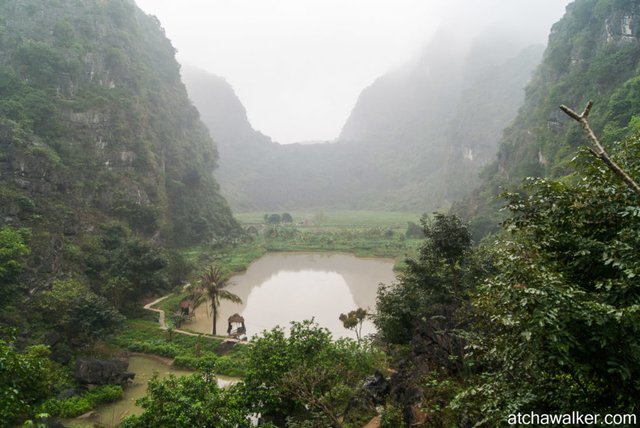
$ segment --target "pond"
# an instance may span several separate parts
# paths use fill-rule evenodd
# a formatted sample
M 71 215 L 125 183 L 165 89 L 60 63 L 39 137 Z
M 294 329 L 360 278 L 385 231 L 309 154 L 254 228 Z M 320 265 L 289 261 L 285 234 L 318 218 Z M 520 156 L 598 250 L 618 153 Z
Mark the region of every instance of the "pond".
M 380 283 L 392 283 L 395 279 L 393 259 L 361 258 L 346 253 L 268 253 L 250 265 L 246 271 L 231 278 L 232 285 L 226 289 L 239 296 L 243 303 L 238 305 L 222 299 L 217 326 L 217 333 L 224 335 L 227 329 L 227 320 L 234 312 L 244 316 L 248 337 L 277 326 L 288 327 L 290 322 L 314 318 L 318 324 L 329 329 L 335 337 L 355 337 L 355 333 L 344 328 L 338 318 L 341 313 L 346 313 L 359 307 L 374 310 L 376 293 Z M 211 333 L 212 321 L 208 304 L 204 303 L 196 311 L 194 320 L 183 324 L 183 328 L 204 333 Z M 363 335 L 372 333 L 376 330 L 370 321 L 366 321 L 362 330 Z
M 135 401 L 145 395 L 149 379 L 156 373 L 161 378 L 167 377 L 171 374 L 178 376 L 182 376 L 194 373 L 193 372 L 174 368 L 162 362 L 155 358 L 147 356 L 135 355 L 129 358 L 129 364 L 128 371 L 134 372 L 136 375 L 132 383 L 124 387 L 124 397 L 116 402 L 100 406 L 95 409 L 90 417 L 83 419 L 78 418 L 65 421 L 65 426 L 72 427 L 92 427 L 96 424 L 107 426 L 117 426 L 123 417 L 135 414 L 141 414 L 143 409 L 135 405 Z M 219 386 L 226 387 L 238 379 L 229 378 L 222 376 L 217 376 Z

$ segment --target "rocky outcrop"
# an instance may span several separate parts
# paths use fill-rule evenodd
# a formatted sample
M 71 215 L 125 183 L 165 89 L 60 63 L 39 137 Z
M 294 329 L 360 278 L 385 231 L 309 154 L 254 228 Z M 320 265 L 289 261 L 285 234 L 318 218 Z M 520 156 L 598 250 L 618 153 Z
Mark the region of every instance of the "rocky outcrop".
M 84 384 L 104 385 L 109 384 L 115 384 L 120 385 L 124 384 L 135 377 L 135 373 L 127 371 L 128 363 L 121 360 L 79 359 L 76 367 L 75 376 L 78 381 Z
M 146 15 L 130 0 L 64 0 L 53 2 L 26 0 L 18 2 L 0 2 L 0 71 L 4 84 L 0 101 L 0 224 L 30 227 L 34 236 L 43 236 L 31 255 L 47 262 L 30 261 L 31 267 L 46 264 L 49 271 L 74 269 L 52 261 L 56 249 L 44 249 L 44 243 L 65 239 L 80 247 L 100 231 L 100 225 L 112 220 L 123 221 L 136 233 L 154 241 L 188 245 L 240 232 L 212 174 L 217 158 L 216 148 L 193 107 L 182 84 L 174 50 L 156 19 Z
M 586 144 L 578 125 L 558 109 L 562 103 L 580 111 L 590 99 L 594 102 L 589 123 L 605 145 L 627 138 L 633 130 L 630 121 L 640 107 L 640 98 L 637 94 L 640 62 L 640 4 L 634 1 L 576 0 L 568 5 L 564 17 L 553 25 L 542 61 L 527 88 L 524 102 L 511 125 L 505 129 L 499 145 L 496 159 L 485 169 L 478 189 L 474 191 L 462 202 L 454 205 L 453 212 L 470 221 L 475 240 L 479 240 L 486 233 L 495 231 L 501 221 L 499 211 L 501 207 L 497 193 L 519 186 L 525 177 L 544 176 L 558 177 L 571 173 L 572 164 L 577 148 Z
M 351 399 L 345 411 L 344 418 L 346 422 L 362 419 L 363 415 L 376 415 L 376 407 L 384 404 L 390 391 L 391 387 L 390 381 L 386 379 L 382 373 L 376 371 L 374 375 L 368 377 L 356 395 Z
M 384 403 L 388 394 L 389 394 L 391 386 L 390 382 L 378 371 L 376 371 L 375 374 L 367 378 L 361 390 L 377 405 Z

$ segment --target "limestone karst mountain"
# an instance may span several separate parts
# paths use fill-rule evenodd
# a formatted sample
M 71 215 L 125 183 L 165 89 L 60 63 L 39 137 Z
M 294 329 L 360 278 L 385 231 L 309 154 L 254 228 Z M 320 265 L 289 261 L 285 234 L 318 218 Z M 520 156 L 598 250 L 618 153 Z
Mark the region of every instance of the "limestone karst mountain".
M 333 144 L 279 145 L 250 127 L 245 112 L 230 86 L 221 78 L 185 69 L 185 83 L 212 135 L 220 147 L 221 167 L 217 173 L 223 193 L 235 208 L 241 210 L 312 209 L 332 209 L 429 210 L 445 206 L 465 192 L 473 181 L 478 170 L 492 158 L 501 132 L 513 118 L 524 96 L 523 89 L 539 59 L 542 48 L 529 46 L 502 30 L 488 30 L 470 43 L 461 41 L 459 48 L 453 48 L 447 32 L 442 32 L 424 51 L 420 58 L 378 79 L 362 92 L 338 139 Z M 462 167 L 464 174 L 455 173 Z
M 483 173 L 483 180 L 473 193 L 453 210 L 472 220 L 477 237 L 496 229 L 499 220 L 496 216 L 500 203 L 497 197 L 501 190 L 517 185 L 527 176 L 563 176 L 573 171 L 570 162 L 579 146 L 587 144 L 581 128 L 558 109 L 562 103 L 580 111 L 590 99 L 595 103 L 590 115 L 592 125 L 606 146 L 610 145 L 638 131 L 638 112 L 640 108 L 640 4 L 632 1 L 586 0 L 570 4 L 564 17 L 552 27 L 544 57 L 527 88 L 525 101 L 512 125 L 507 128 L 500 142 L 497 158 Z
M 32 265 L 35 270 L 52 273 L 79 268 L 77 251 L 100 236 L 102 225 L 115 220 L 143 238 L 173 245 L 193 244 L 234 233 L 238 228 L 212 174 L 217 161 L 217 151 L 195 108 L 191 105 L 181 80 L 174 49 L 155 18 L 145 15 L 132 1 L 64 0 L 53 2 L 28 0 L 0 2 L 0 224 L 32 228 Z

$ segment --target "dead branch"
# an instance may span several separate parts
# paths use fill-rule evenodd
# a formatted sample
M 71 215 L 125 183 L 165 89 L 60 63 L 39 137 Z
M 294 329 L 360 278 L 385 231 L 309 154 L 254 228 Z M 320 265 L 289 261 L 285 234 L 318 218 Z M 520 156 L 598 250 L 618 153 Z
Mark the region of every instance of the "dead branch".
M 560 108 L 563 112 L 581 124 L 587 135 L 596 149 L 589 147 L 590 152 L 596 157 L 604 162 L 609 168 L 613 172 L 622 179 L 636 193 L 640 196 L 640 185 L 625 171 L 614 161 L 610 157 L 601 144 L 591 127 L 588 121 L 588 116 L 593 105 L 593 101 L 589 101 L 581 114 L 577 113 L 565 105 L 561 105 Z

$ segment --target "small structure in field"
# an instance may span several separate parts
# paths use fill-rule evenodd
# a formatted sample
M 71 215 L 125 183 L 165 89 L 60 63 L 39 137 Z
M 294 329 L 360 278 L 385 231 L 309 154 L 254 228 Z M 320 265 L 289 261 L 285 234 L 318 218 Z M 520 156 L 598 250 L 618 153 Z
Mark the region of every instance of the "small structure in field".
M 236 313 L 228 318 L 228 327 L 227 332 L 230 337 L 238 338 L 243 335 L 246 334 L 245 321 L 243 317 Z

